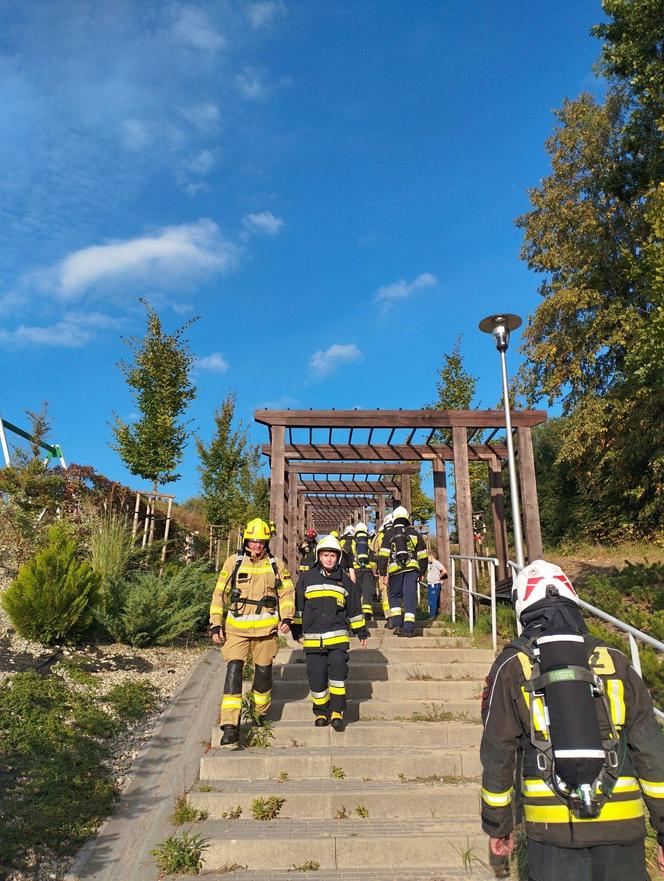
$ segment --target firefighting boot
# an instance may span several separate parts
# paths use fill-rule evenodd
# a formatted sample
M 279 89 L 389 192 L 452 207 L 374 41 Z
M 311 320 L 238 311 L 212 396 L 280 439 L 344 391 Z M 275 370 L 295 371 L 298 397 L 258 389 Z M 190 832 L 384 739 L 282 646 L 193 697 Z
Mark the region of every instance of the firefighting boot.
M 315 717 L 315 721 L 314 723 L 315 727 L 325 727 L 329 724 L 330 718 L 326 715 L 320 715 Z
M 332 712 L 331 717 L 331 726 L 335 732 L 342 732 L 345 726 L 344 724 L 343 715 L 341 712 Z
M 239 746 L 239 727 L 234 725 L 223 725 L 221 729 L 222 731 L 222 736 L 220 744 L 221 747 L 230 748 L 235 748 Z

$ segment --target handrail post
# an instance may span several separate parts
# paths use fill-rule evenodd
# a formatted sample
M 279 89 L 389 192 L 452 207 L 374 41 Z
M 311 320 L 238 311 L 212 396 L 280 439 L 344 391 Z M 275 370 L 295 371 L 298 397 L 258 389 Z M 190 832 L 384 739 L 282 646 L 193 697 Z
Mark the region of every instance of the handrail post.
M 450 586 L 451 592 L 451 619 L 454 624 L 456 621 L 456 583 L 455 585 L 456 577 L 456 566 L 454 557 L 451 557 L 451 582 Z
M 494 652 L 497 652 L 497 618 L 496 595 L 496 580 L 495 573 L 496 569 L 495 564 L 492 564 L 489 569 L 491 602 L 491 617 L 492 643 Z
M 469 595 L 469 621 L 470 633 L 474 634 L 474 566 L 472 560 L 468 559 L 467 562 L 467 576 Z

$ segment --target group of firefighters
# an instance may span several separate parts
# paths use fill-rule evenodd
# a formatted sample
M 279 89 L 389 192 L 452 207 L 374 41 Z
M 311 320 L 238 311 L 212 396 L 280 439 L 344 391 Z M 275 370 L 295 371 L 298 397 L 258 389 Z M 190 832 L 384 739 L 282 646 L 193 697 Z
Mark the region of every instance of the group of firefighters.
M 657 864 L 664 875 L 664 740 L 646 686 L 621 651 L 588 634 L 573 585 L 558 566 L 536 559 L 515 577 L 512 598 L 522 633 L 504 649 L 491 668 L 482 697 L 482 825 L 495 858 L 509 858 L 514 848 L 514 825 L 520 811 L 525 819 L 530 881 L 649 881 L 644 857 L 645 803 L 657 838 Z M 320 538 L 310 529 L 301 547 L 297 582 L 270 550 L 271 525 L 257 518 L 246 525 L 242 549 L 224 561 L 210 607 L 210 633 L 227 663 L 220 717 L 222 747 L 239 747 L 243 665 L 251 658 L 254 668 L 252 688 L 248 696 L 255 725 L 264 722 L 271 703 L 272 669 L 280 634 L 289 634 L 303 646 L 315 726 L 343 731 L 351 632 L 365 648 L 377 593 L 389 629 L 406 639 L 414 634 L 419 581 L 425 578 L 429 562 L 425 543 L 403 507 L 397 507 L 372 536 L 364 523 Z

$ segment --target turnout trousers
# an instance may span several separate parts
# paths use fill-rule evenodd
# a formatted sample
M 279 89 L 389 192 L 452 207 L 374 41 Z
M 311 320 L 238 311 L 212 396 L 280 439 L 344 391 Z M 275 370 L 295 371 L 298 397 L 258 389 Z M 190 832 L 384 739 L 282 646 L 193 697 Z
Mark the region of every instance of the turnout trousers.
M 367 567 L 355 569 L 356 582 L 361 594 L 362 611 L 366 618 L 371 618 L 373 615 L 373 603 L 375 592 L 375 575 L 372 569 Z
M 346 682 L 348 674 L 348 660 L 349 656 L 347 648 L 332 648 L 314 652 L 306 652 L 306 666 L 314 715 L 319 716 L 329 716 L 331 712 L 343 714 L 346 706 Z
M 408 569 L 389 575 L 388 584 L 388 594 L 391 620 L 394 627 L 399 628 L 403 627 L 406 632 L 414 631 L 415 614 L 417 603 L 417 587 L 419 575 L 418 570 Z
M 594 846 L 585 848 L 567 848 L 539 842 L 528 837 L 527 846 L 530 881 L 612 881 L 649 881 L 645 866 L 644 841 L 626 845 L 615 844 Z
M 254 665 L 253 687 L 248 697 L 256 712 L 263 717 L 270 708 L 272 684 L 272 665 L 278 649 L 278 642 L 276 634 L 260 637 L 241 636 L 230 631 L 222 648 L 222 655 L 227 663 L 226 676 L 220 714 L 220 725 L 239 725 L 241 716 L 243 672 L 245 662 L 251 657 Z

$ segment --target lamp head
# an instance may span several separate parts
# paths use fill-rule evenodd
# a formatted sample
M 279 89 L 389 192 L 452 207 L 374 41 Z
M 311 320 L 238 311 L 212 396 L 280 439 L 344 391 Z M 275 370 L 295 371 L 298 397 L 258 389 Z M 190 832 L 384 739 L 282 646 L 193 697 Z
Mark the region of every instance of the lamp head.
M 479 329 L 486 333 L 492 334 L 498 351 L 504 353 L 507 349 L 509 344 L 510 332 L 519 327 L 522 323 L 521 318 L 514 314 L 504 313 L 489 316 L 483 319 L 479 324 Z

